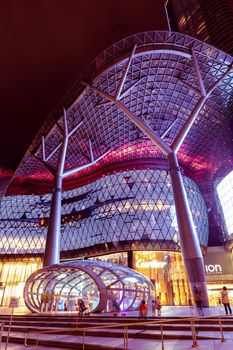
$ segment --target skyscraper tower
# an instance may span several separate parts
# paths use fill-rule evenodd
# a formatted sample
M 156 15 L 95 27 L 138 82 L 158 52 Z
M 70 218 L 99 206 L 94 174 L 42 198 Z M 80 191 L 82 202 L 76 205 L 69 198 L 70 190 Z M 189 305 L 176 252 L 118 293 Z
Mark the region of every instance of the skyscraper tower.
M 168 0 L 166 5 L 171 31 L 178 31 L 197 38 L 214 46 L 224 51 L 233 55 L 233 0 Z

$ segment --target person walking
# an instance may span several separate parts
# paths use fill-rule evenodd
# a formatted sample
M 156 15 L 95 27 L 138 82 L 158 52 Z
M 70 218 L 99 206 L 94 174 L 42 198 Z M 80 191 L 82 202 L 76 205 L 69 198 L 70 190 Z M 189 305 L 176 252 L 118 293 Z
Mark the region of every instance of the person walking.
M 116 297 L 115 296 L 112 300 L 112 304 L 114 313 L 114 317 L 115 315 L 116 317 L 121 310 L 118 302 Z
M 157 316 L 160 317 L 161 315 L 161 307 L 162 309 L 161 302 L 159 297 L 158 295 L 155 299 L 155 308 L 157 311 Z
M 203 307 L 201 298 L 201 294 L 198 288 L 199 287 L 196 287 L 194 293 L 194 298 L 197 309 L 197 311 L 200 316 L 204 316 Z
M 152 316 L 155 316 L 156 308 L 156 303 L 154 299 L 153 299 L 151 303 L 152 311 Z
M 77 309 L 78 307 L 78 315 L 81 319 L 84 315 L 85 310 L 87 310 L 87 307 L 86 307 L 84 302 L 83 299 L 79 299 L 78 302 Z
M 229 298 L 228 294 L 227 287 L 224 286 L 222 289 L 221 295 L 221 299 L 222 303 L 224 306 L 226 314 L 228 314 L 228 310 L 230 315 L 231 313 L 232 315 L 232 311 L 230 305 Z
M 139 317 L 141 318 L 145 318 L 146 320 L 148 308 L 147 307 L 145 300 L 142 300 L 142 301 L 139 308 Z

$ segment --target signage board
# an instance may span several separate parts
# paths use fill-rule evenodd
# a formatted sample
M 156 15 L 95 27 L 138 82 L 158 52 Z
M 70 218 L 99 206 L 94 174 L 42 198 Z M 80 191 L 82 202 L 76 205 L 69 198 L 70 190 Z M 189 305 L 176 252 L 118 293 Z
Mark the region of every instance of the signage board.
M 229 274 L 233 274 L 233 264 L 232 257 L 231 253 L 225 252 L 215 252 L 217 253 L 211 252 L 210 253 L 206 252 L 208 253 L 203 257 L 204 261 L 205 269 L 207 275 L 212 275 Z
M 167 264 L 167 263 L 163 261 L 153 260 L 149 261 L 145 261 L 141 259 L 138 259 L 136 262 L 136 267 L 139 268 L 164 268 Z

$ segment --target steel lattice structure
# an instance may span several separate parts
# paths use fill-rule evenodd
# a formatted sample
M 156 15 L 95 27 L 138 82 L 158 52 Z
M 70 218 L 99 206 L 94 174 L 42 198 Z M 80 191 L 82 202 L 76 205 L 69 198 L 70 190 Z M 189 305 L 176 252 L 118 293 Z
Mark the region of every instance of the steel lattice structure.
M 69 147 L 66 159 L 66 168 L 87 163 L 89 145 L 87 140 L 91 139 L 93 144 L 93 153 L 97 156 L 110 149 L 109 154 L 97 164 L 73 176 L 80 177 L 116 161 L 122 160 L 148 158 L 164 158 L 161 152 L 149 141 L 145 137 L 141 131 L 126 118 L 122 110 L 92 89 L 86 89 L 80 83 L 80 79 L 91 83 L 96 87 L 110 95 L 115 94 L 133 47 L 137 44 L 135 53 L 128 70 L 120 100 L 130 111 L 140 119 L 145 121 L 161 136 L 165 135 L 166 142 L 170 144 L 196 105 L 201 93 L 199 89 L 191 49 L 195 51 L 199 64 L 204 85 L 206 89 L 216 82 L 226 71 L 228 66 L 232 64 L 232 57 L 204 43 L 190 37 L 178 33 L 160 32 L 146 32 L 126 38 L 112 46 L 96 58 L 70 90 L 56 110 L 52 113 L 36 137 L 17 170 L 16 177 L 25 178 L 35 186 L 37 179 L 39 183 L 52 178 L 47 169 L 33 155 L 42 157 L 41 135 L 46 135 L 46 152 L 50 157 L 48 162 L 52 169 L 56 167 L 58 153 L 56 149 L 62 138 L 61 130 L 63 126 L 62 113 L 62 106 L 66 105 L 67 113 L 68 130 L 72 130 L 79 122 L 84 121 L 77 133 L 73 134 L 69 141 Z M 179 152 L 179 158 L 182 163 L 187 164 L 192 171 L 214 171 L 216 166 L 212 151 L 220 137 L 226 141 L 229 137 L 232 108 L 232 72 L 230 72 L 206 101 Z

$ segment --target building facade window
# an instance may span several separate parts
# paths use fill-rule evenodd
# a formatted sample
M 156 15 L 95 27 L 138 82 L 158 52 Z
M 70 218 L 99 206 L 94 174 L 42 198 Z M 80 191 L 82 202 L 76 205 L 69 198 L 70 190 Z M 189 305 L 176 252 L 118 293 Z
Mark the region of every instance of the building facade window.
M 148 169 L 124 171 L 105 176 L 87 185 L 71 190 L 63 192 L 62 206 L 61 251 L 65 252 L 92 247 L 96 247 L 96 255 L 102 254 L 106 244 L 112 244 L 119 251 L 119 243 L 141 241 L 159 242 L 162 250 L 164 244 L 170 244 L 169 250 L 175 249 L 179 252 L 179 235 L 170 177 L 169 173 L 163 170 L 155 170 Z M 46 194 L 42 196 L 32 195 L 10 196 L 3 198 L 0 214 L 0 253 L 8 254 L 43 253 L 45 245 L 51 201 L 51 194 Z M 208 238 L 208 224 L 206 207 L 200 191 L 194 181 L 184 175 L 184 183 L 201 246 L 207 246 Z M 103 245 L 102 252 L 97 250 Z
M 233 171 L 231 171 L 217 186 L 217 191 L 222 208 L 227 229 L 228 235 L 229 235 L 233 234 L 233 217 L 232 213 L 233 209 Z

